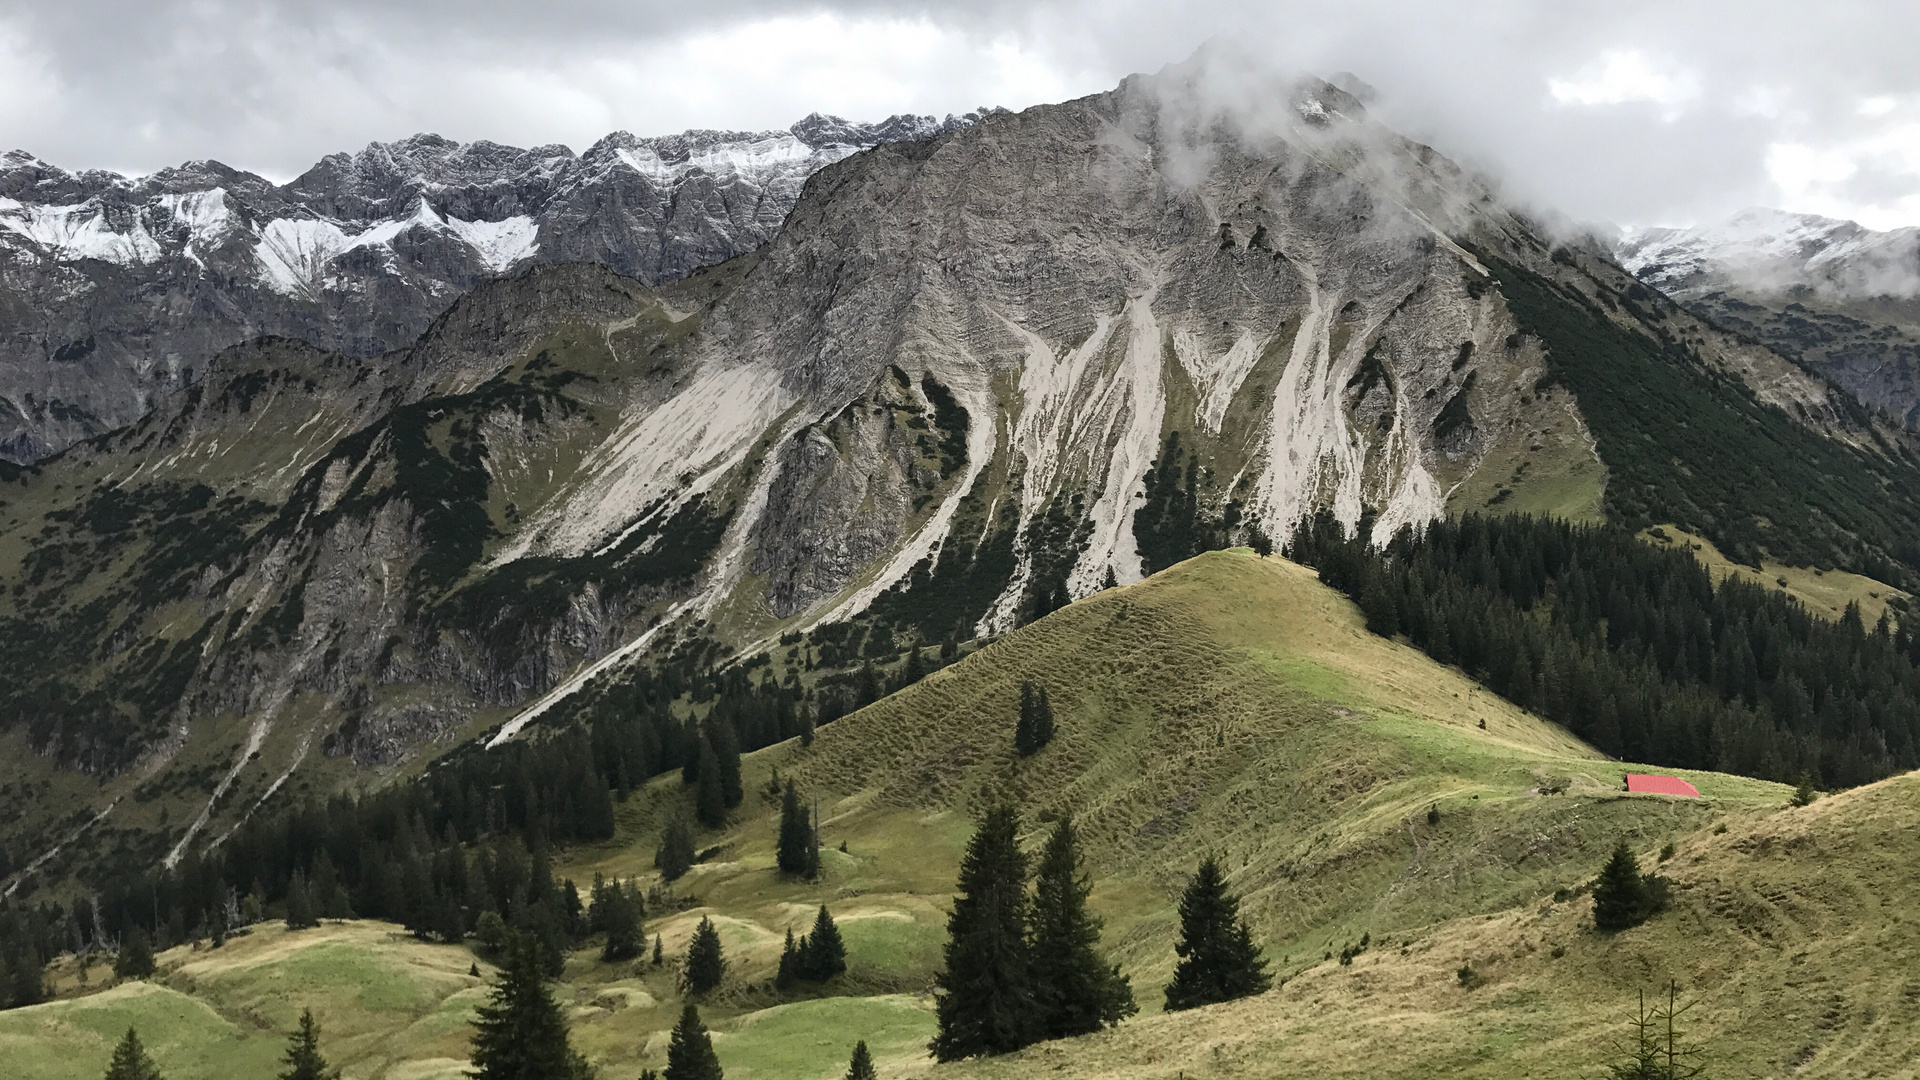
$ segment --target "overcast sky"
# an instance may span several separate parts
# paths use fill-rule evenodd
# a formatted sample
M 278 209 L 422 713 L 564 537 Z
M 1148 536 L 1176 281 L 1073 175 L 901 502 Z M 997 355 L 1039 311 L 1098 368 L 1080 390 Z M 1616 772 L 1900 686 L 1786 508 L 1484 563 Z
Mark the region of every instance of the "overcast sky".
M 1749 204 L 1851 217 L 1880 229 L 1920 222 L 1920 2 L 1480 0 L 1472 4 L 1337 0 L 925 0 L 840 0 L 548 0 L 541 2 L 385 0 L 239 4 L 215 0 L 0 0 L 0 148 L 23 148 L 59 165 L 138 172 L 206 156 L 284 180 L 324 154 L 423 131 L 523 145 L 563 142 L 579 150 L 615 128 L 653 135 L 692 127 L 781 128 L 814 109 L 863 120 L 899 112 L 948 113 L 988 103 L 1016 108 L 1108 89 L 1126 74 L 1181 60 L 1210 36 L 1228 37 L 1289 71 L 1352 71 L 1382 91 L 1376 114 L 1498 180 L 1515 200 L 1593 223 L 1640 224 L 1711 222 Z

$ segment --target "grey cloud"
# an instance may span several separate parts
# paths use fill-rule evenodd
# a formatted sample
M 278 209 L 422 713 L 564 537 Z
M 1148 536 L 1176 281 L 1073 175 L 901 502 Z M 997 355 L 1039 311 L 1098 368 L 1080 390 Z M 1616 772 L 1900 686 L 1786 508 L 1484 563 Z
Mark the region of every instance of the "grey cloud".
M 648 84 L 650 57 L 693 34 L 723 33 L 757 19 L 831 11 L 849 17 L 925 18 L 948 32 L 956 49 L 1012 42 L 1062 74 L 1063 85 L 1088 93 L 1181 59 L 1208 38 L 1228 40 L 1275 71 L 1352 71 L 1381 91 L 1372 111 L 1385 122 L 1498 179 L 1510 198 L 1585 220 L 1636 223 L 1713 219 L 1772 196 L 1764 161 L 1774 142 L 1840 143 L 1869 136 L 1893 121 L 1859 114 L 1861 97 L 1895 94 L 1920 122 L 1920 70 L 1909 58 L 1920 31 L 1920 6 L 1905 4 L 1618 0 L 1607 5 L 1511 0 L 1448 4 L 1379 0 L 1286 0 L 1280 4 L 1203 0 L 1005 0 L 710 0 L 427 3 L 410 0 L 259 4 L 117 0 L 0 0 L 0 64 L 51 89 L 52 106 L 0 108 L 0 145 L 19 145 L 61 165 L 146 169 L 205 156 L 284 177 L 325 153 L 430 128 L 461 139 L 582 144 L 617 126 L 650 133 L 685 125 L 746 126 L 815 109 L 801 83 L 770 100 L 715 102 L 714 115 L 694 117 Z M 1633 51 L 1691 83 L 1696 94 L 1679 103 L 1557 104 L 1547 92 L 1550 78 L 1579 78 L 1610 51 Z M 1835 192 L 1883 204 L 1920 189 L 1920 177 L 1870 162 Z M 1017 99 L 981 101 L 972 82 L 963 97 L 872 105 L 874 112 L 1035 103 Z M 851 82 L 877 60 L 851 50 L 835 58 Z M 27 94 L 0 69 L 0 93 Z M 758 58 L 743 54 L 723 60 L 749 69 Z M 1742 103 L 1776 102 L 1769 116 Z

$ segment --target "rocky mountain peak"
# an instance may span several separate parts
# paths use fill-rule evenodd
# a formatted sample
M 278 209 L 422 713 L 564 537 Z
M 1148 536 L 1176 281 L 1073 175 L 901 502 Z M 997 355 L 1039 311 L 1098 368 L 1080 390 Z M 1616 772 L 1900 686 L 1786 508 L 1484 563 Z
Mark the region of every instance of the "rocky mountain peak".
M 811 173 L 866 147 L 948 131 L 972 121 L 967 117 L 894 116 L 874 125 L 814 114 L 786 131 L 744 132 L 701 130 L 654 138 L 615 132 L 579 155 L 561 144 L 521 148 L 484 140 L 464 143 L 430 132 L 326 156 L 285 186 L 214 161 L 193 161 L 136 179 L 98 170 L 74 174 L 18 150 L 0 160 L 0 309 L 24 313 L 0 348 L 0 457 L 26 461 L 133 420 L 157 396 L 177 387 L 224 347 L 260 334 L 284 335 L 353 354 L 375 355 L 409 343 L 456 297 L 483 280 L 537 263 L 591 261 L 651 283 L 665 282 L 762 245 L 777 231 Z

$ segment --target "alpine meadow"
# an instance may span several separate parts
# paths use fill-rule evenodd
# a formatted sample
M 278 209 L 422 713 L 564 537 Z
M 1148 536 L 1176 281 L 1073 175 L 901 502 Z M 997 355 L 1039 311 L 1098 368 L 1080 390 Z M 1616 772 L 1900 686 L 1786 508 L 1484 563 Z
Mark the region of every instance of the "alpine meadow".
M 1252 69 L 1218 41 L 1181 63 L 1066 102 L 856 123 L 816 113 L 787 130 L 608 136 L 585 152 L 421 136 L 331 156 L 284 184 L 207 159 L 135 177 L 0 156 L 0 645 L 0 1071 L 20 1080 L 960 1080 L 1051 1075 L 1092 1080 L 1330 1077 L 1920 1077 L 1920 402 L 1902 371 L 1912 296 L 1882 295 L 1911 238 L 1767 210 L 1718 229 L 1577 229 L 1384 123 L 1365 82 Z

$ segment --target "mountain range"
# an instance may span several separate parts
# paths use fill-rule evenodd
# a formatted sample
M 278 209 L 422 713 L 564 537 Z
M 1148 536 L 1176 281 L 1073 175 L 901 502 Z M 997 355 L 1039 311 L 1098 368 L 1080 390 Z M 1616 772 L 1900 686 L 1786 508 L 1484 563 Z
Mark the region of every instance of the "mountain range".
M 354 1077 L 468 1078 L 487 981 L 548 989 L 519 999 L 606 1077 L 668 1066 L 701 1015 L 731 1076 L 839 1077 L 857 1040 L 887 1076 L 1596 1076 L 1628 1054 L 1638 989 L 1659 984 L 1711 1075 L 1904 1076 L 1918 1049 L 1919 949 L 1910 903 L 1920 757 L 1920 440 L 1899 374 L 1911 236 L 1761 211 L 1719 228 L 1568 238 L 1505 204 L 1491 184 L 1378 121 L 1357 78 L 1260 77 L 1209 48 L 1186 62 L 1062 104 L 861 126 L 814 115 L 787 132 L 608 138 L 585 153 L 417 138 L 330 158 L 286 185 L 204 162 L 134 180 L 9 157 L 0 173 L 0 381 L 17 404 L 0 497 L 0 1038 L 26 1080 L 90 1080 L 132 1028 L 175 1080 L 271 1072 L 292 1026 L 318 1020 L 324 1054 Z M 926 1050 L 979 1002 L 1072 998 L 1037 913 L 1071 912 L 1074 970 L 1099 973 L 1099 1022 L 1010 1034 L 988 1057 L 934 1064 Z M 1194 913 L 1232 925 L 1265 991 L 1177 1010 Z M 955 976 L 971 905 L 995 891 L 998 995 L 972 995 Z M 1030 919 L 1019 882 L 1047 833 Z M 695 940 L 724 950 L 693 990 Z
M 193 382 L 218 350 L 251 338 L 283 335 L 368 359 L 411 343 L 453 300 L 481 281 L 535 263 L 593 261 L 653 284 L 759 247 L 777 230 L 813 171 L 868 146 L 933 135 L 972 122 L 966 117 L 895 116 L 874 125 L 813 114 L 783 132 L 694 131 L 647 139 L 616 131 L 579 154 L 559 144 L 528 149 L 423 135 L 327 157 L 285 185 L 208 160 L 132 178 L 98 170 L 70 173 L 19 150 L 0 157 L 0 323 L 0 379 L 8 407 L 0 411 L 0 458 L 27 462 L 141 417 L 163 394 Z
M 1920 570 L 1920 461 L 1909 436 L 1778 354 L 1689 313 L 1593 248 L 1557 245 L 1444 156 L 1381 127 L 1352 95 L 1317 80 L 1272 85 L 1257 112 L 1221 92 L 1199 61 L 1089 97 L 876 144 L 813 172 L 770 243 L 673 281 L 662 267 L 549 261 L 585 234 L 542 223 L 539 259 L 453 299 L 412 344 L 377 358 L 273 336 L 224 349 L 136 421 L 9 475 L 0 497 L 0 634 L 15 661 L 0 689 L 13 733 L 46 783 L 71 787 L 74 800 L 11 797 L 10 850 L 50 852 L 75 828 L 125 829 L 126 852 L 181 857 L 290 782 L 327 786 L 422 764 L 440 749 L 571 716 L 582 688 L 643 658 L 656 638 L 748 657 L 781 635 L 853 625 L 868 644 L 987 637 L 1214 547 L 1276 544 L 1317 513 L 1376 535 L 1475 510 L 1688 529 L 1742 564 L 1842 568 L 1906 588 Z M 337 221 L 414 220 L 407 237 L 480 258 L 448 222 L 507 221 L 533 197 L 341 180 L 317 203 Z M 180 239 L 175 261 L 229 254 L 261 282 L 260 237 L 249 231 L 223 249 Z M 412 176 L 385 151 L 323 166 L 327 177 Z M 540 158 L 642 184 L 617 147 L 600 156 Z M 706 259 L 718 249 L 658 247 L 653 258 Z M 442 147 L 454 163 L 495 151 Z
M 1651 228 L 1628 232 L 1615 251 L 1622 265 L 1700 316 L 1749 337 L 1798 362 L 1910 428 L 1920 423 L 1920 228 L 1876 232 L 1850 221 L 1764 209 L 1749 209 L 1718 225 L 1694 228 Z

